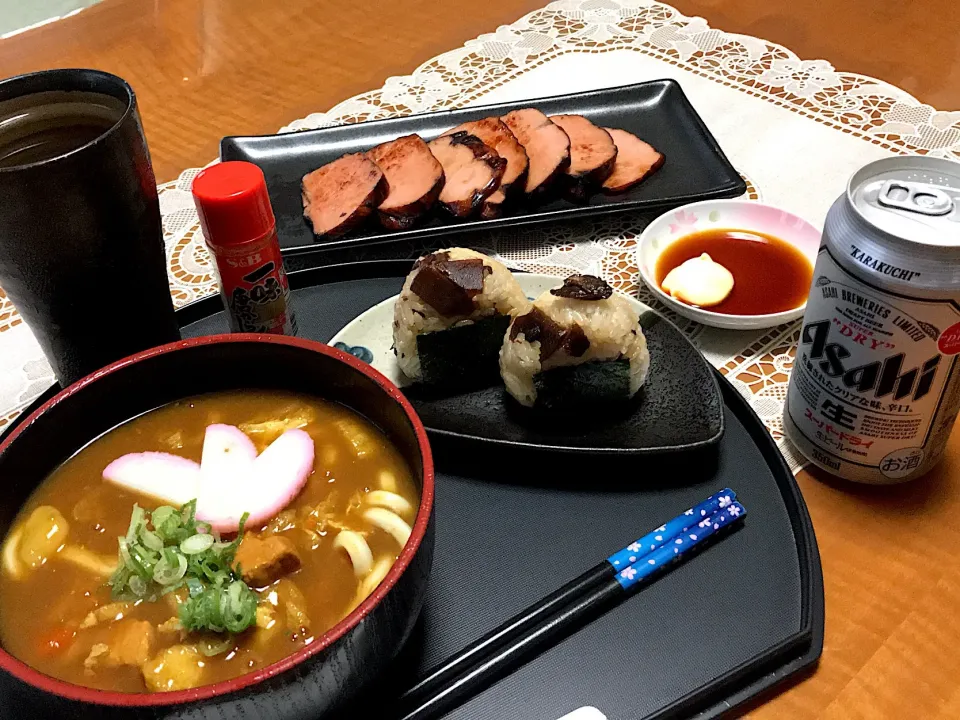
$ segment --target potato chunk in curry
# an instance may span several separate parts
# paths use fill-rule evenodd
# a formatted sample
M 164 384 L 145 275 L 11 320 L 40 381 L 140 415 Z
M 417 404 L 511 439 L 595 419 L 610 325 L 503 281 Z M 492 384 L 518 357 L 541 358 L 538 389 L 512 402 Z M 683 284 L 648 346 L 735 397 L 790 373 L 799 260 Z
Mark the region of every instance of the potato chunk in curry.
M 196 648 L 188 645 L 174 645 L 163 650 L 142 665 L 143 676 L 149 690 L 157 692 L 189 689 L 204 684 L 205 658 Z
M 85 667 L 93 672 L 100 667 L 116 667 L 124 665 L 139 666 L 148 660 L 153 653 L 156 642 L 156 633 L 152 624 L 147 621 L 122 620 L 116 623 L 111 629 L 111 635 L 108 642 L 95 644 L 85 662 Z

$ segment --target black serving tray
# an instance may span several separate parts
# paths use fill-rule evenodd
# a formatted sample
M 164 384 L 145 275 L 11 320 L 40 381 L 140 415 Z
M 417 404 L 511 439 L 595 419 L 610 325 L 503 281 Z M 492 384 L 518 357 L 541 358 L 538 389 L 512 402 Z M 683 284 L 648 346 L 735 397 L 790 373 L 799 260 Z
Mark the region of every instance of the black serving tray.
M 750 513 L 740 529 L 445 714 L 445 720 L 556 720 L 581 707 L 594 706 L 610 720 L 721 717 L 760 700 L 784 683 L 803 676 L 815 666 L 823 646 L 824 602 L 820 561 L 812 525 L 797 484 L 765 427 L 743 398 L 717 373 L 724 404 L 725 435 L 715 447 L 646 458 L 555 455 L 465 444 L 448 437 L 433 437 L 436 460 L 436 544 L 433 571 L 420 621 L 391 674 L 370 690 L 365 703 L 350 709 L 335 720 L 395 720 L 396 697 L 428 669 L 619 548 L 722 487 L 732 487 Z M 290 274 L 302 336 L 325 341 L 360 312 L 396 293 L 411 263 L 403 260 L 359 263 L 297 271 Z M 178 311 L 185 337 L 227 331 L 219 297 L 209 297 Z M 195 717 L 208 717 L 199 706 Z M 314 718 L 306 709 L 299 717 Z
M 815 535 L 799 489 L 767 430 L 742 397 L 717 373 L 724 403 L 725 433 L 716 447 L 650 458 L 554 456 L 462 442 L 447 436 L 432 436 L 438 471 L 436 486 L 436 546 L 433 572 L 421 620 L 388 685 L 374 691 L 381 701 L 346 712 L 341 720 L 365 717 L 391 720 L 392 699 L 428 669 L 625 544 L 722 487 L 732 487 L 749 512 L 743 528 L 444 716 L 450 720 L 555 720 L 582 706 L 595 706 L 610 720 L 685 717 L 718 717 L 815 664 L 822 650 L 824 615 L 822 577 Z M 399 260 L 347 264 L 290 273 L 301 335 L 325 342 L 362 311 L 397 293 L 411 262 Z M 218 296 L 200 301 L 180 311 L 185 337 L 227 331 Z
M 747 188 L 675 80 L 665 79 L 638 84 L 553 97 L 431 113 L 279 135 L 224 138 L 221 142 L 220 159 L 250 161 L 263 168 L 277 222 L 278 234 L 285 256 L 402 240 L 409 240 L 517 225 L 615 212 L 664 210 L 698 200 L 740 196 Z M 303 218 L 300 185 L 303 175 L 346 153 L 360 152 L 406 134 L 418 133 L 427 141 L 462 122 L 505 113 L 524 107 L 537 107 L 547 114 L 581 114 L 597 124 L 627 130 L 650 142 L 667 157 L 664 166 L 653 176 L 627 192 L 615 195 L 595 194 L 586 203 L 574 203 L 555 196 L 537 204 L 522 203 L 503 218 L 456 221 L 438 212 L 414 229 L 396 232 L 386 231 L 374 223 L 343 238 L 317 240 Z

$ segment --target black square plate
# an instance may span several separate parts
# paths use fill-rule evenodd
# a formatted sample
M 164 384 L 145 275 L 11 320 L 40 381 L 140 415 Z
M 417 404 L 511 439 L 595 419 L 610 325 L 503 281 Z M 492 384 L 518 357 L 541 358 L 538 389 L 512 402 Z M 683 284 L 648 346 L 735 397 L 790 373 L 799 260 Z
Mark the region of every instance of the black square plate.
M 651 354 L 650 376 L 641 391 L 642 397 L 628 412 L 567 419 L 564 423 L 539 423 L 519 414 L 524 410 L 510 403 L 503 388 L 499 385 L 456 395 L 436 396 L 407 391 L 407 395 L 428 430 L 440 435 L 526 449 L 593 454 L 645 455 L 701 449 L 718 443 L 724 431 L 722 402 L 714 373 L 695 348 L 672 324 L 650 311 L 641 320 Z
M 264 170 L 276 218 L 280 244 L 287 255 L 407 239 L 421 238 L 514 225 L 568 219 L 589 215 L 644 210 L 661 210 L 704 199 L 741 196 L 746 184 L 724 155 L 719 146 L 676 82 L 668 79 L 542 99 L 410 116 L 280 135 L 224 138 L 221 142 L 221 159 L 252 161 Z M 512 215 L 492 220 L 478 219 L 458 222 L 438 214 L 412 230 L 389 232 L 374 224 L 342 238 L 317 240 L 303 218 L 300 184 L 303 175 L 344 154 L 363 151 L 406 134 L 419 133 L 426 141 L 461 123 L 533 105 L 548 114 L 580 114 L 599 125 L 624 129 L 646 140 L 666 156 L 666 163 L 656 174 L 629 191 L 615 195 L 594 194 L 586 203 L 576 204 L 560 198 L 516 208 Z
M 531 450 L 591 454 L 644 455 L 701 449 L 718 443 L 723 433 L 723 405 L 714 372 L 694 346 L 674 325 L 629 295 L 623 297 L 639 315 L 650 354 L 650 370 L 638 398 L 623 408 L 569 415 L 539 415 L 512 402 L 501 384 L 439 393 L 408 382 L 397 365 L 392 336 L 395 296 L 402 286 L 409 262 L 375 263 L 385 271 L 388 265 L 396 269 L 393 276 L 356 280 L 348 287 L 322 286 L 295 292 L 301 332 L 314 336 L 313 322 L 352 291 L 385 292 L 389 299 L 376 304 L 342 328 L 330 342 L 362 358 L 402 388 L 430 433 L 447 438 Z M 562 283 L 560 278 L 519 272 L 514 276 L 527 297 L 536 297 Z

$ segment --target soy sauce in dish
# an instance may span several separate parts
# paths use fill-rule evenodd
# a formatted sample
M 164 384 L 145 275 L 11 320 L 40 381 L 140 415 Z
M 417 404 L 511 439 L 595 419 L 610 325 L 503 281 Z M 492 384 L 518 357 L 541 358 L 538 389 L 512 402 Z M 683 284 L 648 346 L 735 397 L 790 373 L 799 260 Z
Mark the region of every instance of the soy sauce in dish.
M 800 306 L 805 302 L 811 285 L 813 269 L 809 260 L 794 246 L 776 237 L 760 232 L 735 229 L 712 229 L 689 234 L 671 243 L 657 258 L 655 270 L 656 281 L 659 286 L 671 270 L 690 259 L 706 253 L 716 262 L 726 267 L 734 276 L 734 289 L 721 303 L 704 309 L 728 315 L 760 315 L 786 311 Z

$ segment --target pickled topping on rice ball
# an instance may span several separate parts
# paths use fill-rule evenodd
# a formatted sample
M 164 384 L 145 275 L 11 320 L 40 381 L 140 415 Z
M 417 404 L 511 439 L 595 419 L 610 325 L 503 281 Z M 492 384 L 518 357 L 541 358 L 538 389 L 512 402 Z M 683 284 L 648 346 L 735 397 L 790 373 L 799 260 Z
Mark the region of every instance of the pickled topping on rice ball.
M 522 405 L 553 410 L 622 403 L 634 397 L 645 381 L 649 367 L 649 353 L 637 314 L 626 299 L 618 294 L 602 279 L 587 275 L 572 275 L 561 286 L 546 292 L 535 300 L 531 309 L 513 320 L 500 350 L 500 370 L 508 393 Z
M 564 328 L 554 321 L 539 308 L 534 307 L 530 312 L 519 317 L 511 326 L 509 334 L 511 340 L 516 340 L 518 335 L 523 334 L 527 341 L 540 343 L 539 351 L 541 362 L 551 358 L 558 350 L 564 349 L 569 356 L 580 357 L 589 349 L 589 341 L 582 329 L 577 323 L 568 328 Z
M 568 277 L 564 282 L 563 286 L 550 290 L 550 294 L 561 297 L 585 300 L 603 300 L 610 297 L 613 292 L 613 288 L 600 278 L 595 276 L 575 274 Z
M 394 349 L 400 370 L 412 381 L 450 389 L 487 384 L 496 381 L 498 374 L 497 357 L 511 318 L 527 310 L 530 304 L 517 281 L 506 267 L 494 259 L 469 249 L 451 248 L 427 255 L 417 261 L 407 278 L 395 304 L 393 329 Z
M 420 269 L 411 285 L 411 291 L 444 316 L 469 315 L 474 309 L 472 299 L 483 290 L 483 279 L 493 271 L 478 258 L 459 260 L 451 260 L 448 253 L 436 253 L 420 258 L 415 267 Z

